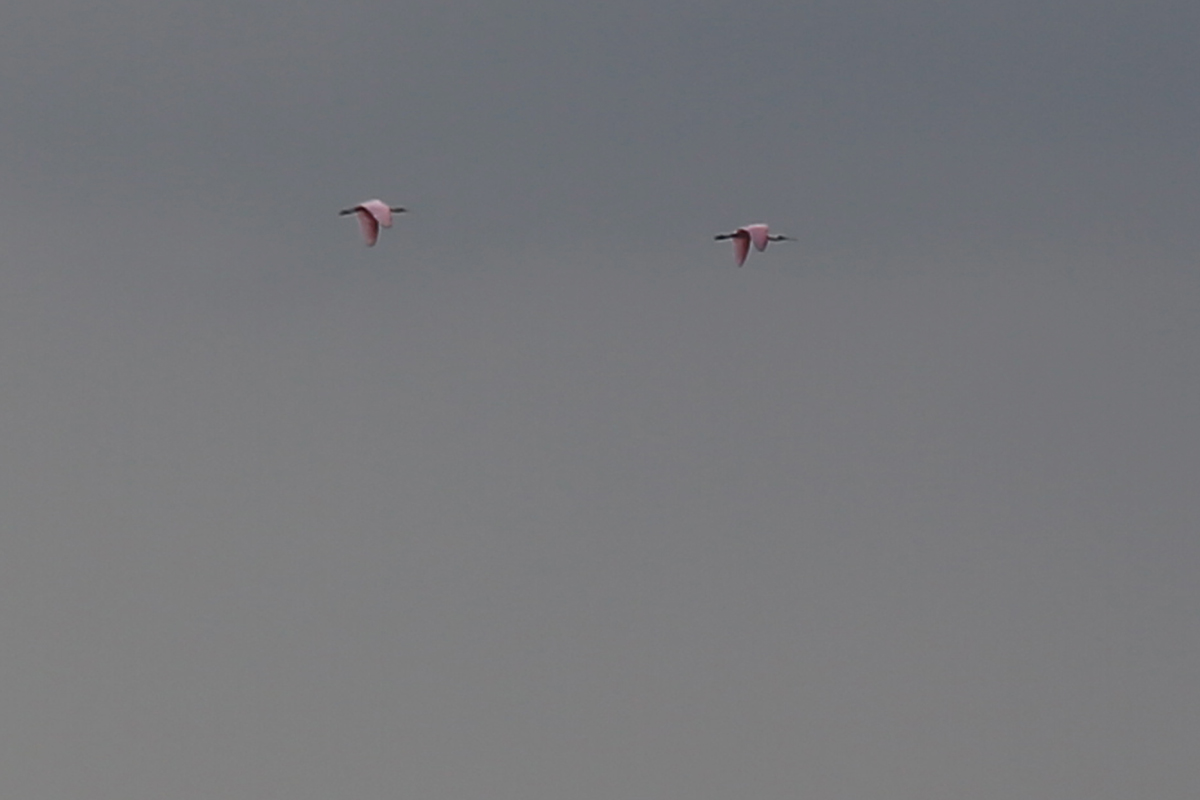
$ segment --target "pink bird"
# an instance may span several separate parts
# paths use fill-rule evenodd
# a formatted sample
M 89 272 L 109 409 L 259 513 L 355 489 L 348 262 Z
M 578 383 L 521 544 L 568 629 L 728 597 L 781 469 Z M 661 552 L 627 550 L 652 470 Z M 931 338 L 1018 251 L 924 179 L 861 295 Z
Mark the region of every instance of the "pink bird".
M 380 226 L 390 228 L 392 224 L 392 213 L 406 213 L 406 208 L 396 207 L 390 207 L 380 199 L 371 199 L 351 208 L 340 210 L 339 215 L 356 214 L 367 246 L 374 246 L 378 238 Z
M 769 242 L 776 241 L 795 241 L 794 237 L 769 234 L 768 224 L 751 224 L 739 228 L 732 233 L 716 235 L 714 240 L 721 240 L 732 239 L 734 244 L 734 256 L 739 268 L 743 265 L 749 252 L 750 243 L 753 243 L 756 249 L 761 252 L 765 250 Z

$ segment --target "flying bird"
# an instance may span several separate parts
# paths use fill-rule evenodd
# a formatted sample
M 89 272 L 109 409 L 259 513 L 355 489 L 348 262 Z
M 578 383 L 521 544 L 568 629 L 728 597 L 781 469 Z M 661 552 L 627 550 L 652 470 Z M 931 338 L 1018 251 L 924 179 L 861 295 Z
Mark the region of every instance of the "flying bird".
M 392 213 L 404 213 L 407 209 L 400 207 L 390 207 L 380 199 L 371 199 L 351 208 L 340 210 L 339 215 L 357 214 L 358 219 L 363 236 L 368 246 L 373 246 L 377 242 L 380 227 L 390 228 L 392 224 Z
M 750 243 L 753 243 L 756 249 L 761 252 L 765 250 L 769 242 L 776 241 L 795 241 L 794 237 L 769 234 L 768 224 L 752 224 L 737 228 L 733 233 L 715 235 L 714 240 L 733 239 L 735 259 L 739 268 L 743 265 L 749 252 Z

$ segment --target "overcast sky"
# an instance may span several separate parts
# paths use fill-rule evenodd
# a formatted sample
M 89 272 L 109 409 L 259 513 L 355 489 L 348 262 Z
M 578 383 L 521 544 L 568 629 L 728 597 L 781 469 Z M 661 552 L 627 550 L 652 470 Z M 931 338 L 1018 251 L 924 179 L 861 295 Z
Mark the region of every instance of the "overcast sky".
M 38 0 L 0 9 L 0 797 L 36 800 L 411 798 L 415 800 L 1195 800 L 1200 791 L 1200 6 L 1192 0 L 768 2 L 613 0 L 607 2 Z M 411 209 L 369 249 L 340 208 L 376 196 Z M 799 239 L 754 254 L 740 271 L 716 234 L 758 220 Z

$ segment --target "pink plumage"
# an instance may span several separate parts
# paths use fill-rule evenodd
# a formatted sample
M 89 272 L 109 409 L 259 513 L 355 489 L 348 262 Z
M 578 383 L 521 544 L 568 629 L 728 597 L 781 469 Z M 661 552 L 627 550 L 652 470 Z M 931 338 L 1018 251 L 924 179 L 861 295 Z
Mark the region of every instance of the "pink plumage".
M 384 228 L 390 228 L 392 224 L 392 212 L 388 205 L 377 199 L 372 199 L 361 204 L 359 208 L 366 211 Z
M 792 240 L 792 237 L 780 235 L 770 235 L 768 225 L 759 223 L 740 227 L 732 233 L 716 235 L 715 240 L 732 240 L 734 247 L 734 257 L 739 268 L 743 265 L 748 255 L 751 243 L 760 252 L 765 250 L 769 242 L 776 241 Z
M 743 266 L 748 255 L 751 241 L 751 238 L 748 232 L 744 230 L 739 230 L 733 235 L 734 254 L 736 262 L 739 267 Z
M 769 229 L 767 224 L 754 224 L 745 226 L 744 230 L 747 232 L 757 251 L 761 252 L 766 249 L 768 242 Z
M 361 207 L 356 210 L 356 215 L 358 219 L 363 236 L 368 246 L 374 246 L 377 242 L 380 224 L 376 217 L 366 209 Z
M 380 226 L 384 228 L 390 228 L 392 224 L 393 213 L 402 213 L 407 209 L 396 207 L 390 207 L 380 199 L 372 199 L 364 202 L 354 207 L 342 210 L 340 214 L 344 215 L 353 214 L 357 216 L 363 236 L 368 246 L 373 246 L 377 242 Z

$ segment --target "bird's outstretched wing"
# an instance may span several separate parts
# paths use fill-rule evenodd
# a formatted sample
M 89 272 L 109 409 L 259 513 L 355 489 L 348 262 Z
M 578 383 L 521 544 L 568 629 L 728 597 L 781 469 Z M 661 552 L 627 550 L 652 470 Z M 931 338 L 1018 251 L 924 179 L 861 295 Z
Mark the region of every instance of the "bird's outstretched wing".
M 379 230 L 379 222 L 373 214 L 365 208 L 359 207 L 356 211 L 356 215 L 358 219 L 363 236 L 368 246 L 374 246 L 378 238 Z
M 748 255 L 750 244 L 750 235 L 740 230 L 733 238 L 734 252 L 735 259 L 739 267 L 743 266 Z

